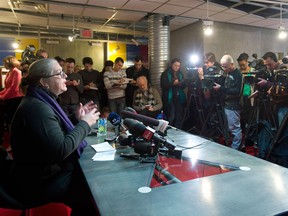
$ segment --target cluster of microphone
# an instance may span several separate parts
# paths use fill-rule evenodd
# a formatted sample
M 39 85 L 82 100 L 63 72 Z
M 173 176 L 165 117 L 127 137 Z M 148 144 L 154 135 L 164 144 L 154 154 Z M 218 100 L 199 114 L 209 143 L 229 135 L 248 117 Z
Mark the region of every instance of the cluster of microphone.
M 176 144 L 172 141 L 164 137 L 166 133 L 169 128 L 176 128 L 169 126 L 168 122 L 162 119 L 156 119 L 139 114 L 135 110 L 131 108 L 127 108 L 121 112 L 121 116 L 112 111 L 107 118 L 111 123 L 113 125 L 129 131 L 130 135 L 120 134 L 118 142 L 119 140 L 120 145 L 127 145 L 134 148 L 135 153 L 152 155 L 158 152 L 159 148 L 165 147 L 168 151 L 172 152 L 176 149 Z M 124 120 L 123 122 L 121 117 L 122 116 Z

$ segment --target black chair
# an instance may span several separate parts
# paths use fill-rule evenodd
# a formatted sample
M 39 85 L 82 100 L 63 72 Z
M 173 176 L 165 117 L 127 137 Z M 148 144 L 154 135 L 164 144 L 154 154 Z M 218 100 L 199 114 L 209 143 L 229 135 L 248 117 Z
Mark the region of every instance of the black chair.
M 9 177 L 8 179 L 10 167 L 12 164 L 12 160 L 6 160 L 7 156 L 7 153 L 4 147 L 0 146 L 0 171 L 1 175 L 0 182 L 0 208 L 10 209 L 17 210 L 21 210 L 21 216 L 29 216 L 30 214 L 30 210 L 33 208 L 42 206 L 46 204 L 48 203 L 39 202 L 27 203 L 18 200 L 10 194 L 9 189 Z
M 16 210 L 21 210 L 21 212 L 20 216 L 30 216 L 31 214 L 31 210 L 34 208 L 40 207 L 45 205 L 49 203 L 46 202 L 38 202 L 36 201 L 32 203 L 27 202 L 18 200 L 10 194 L 9 189 L 7 189 L 7 187 L 9 188 L 7 181 L 5 183 L 2 181 L 1 180 L 0 189 L 0 208 Z
M 0 208 L 11 209 L 16 210 L 20 210 L 22 211 L 20 215 L 21 216 L 29 216 L 30 206 L 26 206 L 11 196 L 4 190 L 2 186 L 0 186 Z

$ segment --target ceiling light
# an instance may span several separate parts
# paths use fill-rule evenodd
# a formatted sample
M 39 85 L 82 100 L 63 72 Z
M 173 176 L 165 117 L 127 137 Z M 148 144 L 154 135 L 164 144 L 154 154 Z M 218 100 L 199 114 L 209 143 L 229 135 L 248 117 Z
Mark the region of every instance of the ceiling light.
M 213 20 L 212 22 L 209 18 L 209 0 L 207 0 L 207 5 L 206 3 L 207 8 L 206 12 L 207 12 L 206 16 L 207 14 L 206 20 L 203 20 L 203 29 L 204 35 L 208 36 L 211 35 L 212 35 L 213 31 Z
M 280 24 L 278 28 L 278 38 L 281 39 L 285 39 L 287 37 L 287 33 L 284 26 L 283 27 L 282 16 L 282 4 L 280 4 Z
M 203 28 L 204 34 L 208 36 L 212 34 L 213 32 L 213 21 L 204 20 L 203 23 Z
M 69 36 L 68 35 L 68 40 L 71 42 L 73 42 L 77 37 L 78 36 L 74 34 Z
M 71 42 L 72 42 L 76 39 L 78 35 L 77 36 L 74 32 L 75 29 L 73 28 L 75 27 L 74 24 L 74 15 L 73 18 L 72 28 L 72 32 L 73 34 L 68 36 L 68 40 Z
M 279 26 L 278 31 L 278 38 L 281 39 L 285 39 L 287 37 L 287 33 L 285 29 L 285 27 L 281 26 Z
M 13 42 L 12 45 L 12 46 L 15 50 L 19 48 L 21 44 L 21 41 L 19 40 L 20 34 L 20 25 L 18 25 L 17 36 L 17 41 Z

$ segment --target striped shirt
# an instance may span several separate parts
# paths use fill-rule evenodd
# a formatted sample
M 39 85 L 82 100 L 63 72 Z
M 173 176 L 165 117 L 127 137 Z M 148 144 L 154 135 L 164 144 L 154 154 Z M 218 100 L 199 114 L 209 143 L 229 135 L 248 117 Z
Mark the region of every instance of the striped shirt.
M 108 95 L 108 99 L 114 99 L 118 98 L 125 97 L 125 90 L 127 86 L 127 84 L 117 85 L 115 87 L 115 84 L 119 83 L 119 82 L 122 78 L 126 78 L 126 72 L 123 70 L 121 70 L 117 72 L 113 71 L 106 71 L 104 74 L 104 84 L 107 90 Z

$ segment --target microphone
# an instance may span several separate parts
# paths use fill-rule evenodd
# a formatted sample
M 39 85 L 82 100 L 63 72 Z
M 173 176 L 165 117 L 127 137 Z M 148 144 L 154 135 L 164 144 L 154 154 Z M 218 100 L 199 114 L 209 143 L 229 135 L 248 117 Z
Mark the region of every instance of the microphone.
M 124 110 L 120 112 L 123 117 L 132 118 L 142 122 L 146 125 L 147 124 L 153 126 L 158 126 L 159 123 L 158 120 L 150 117 L 145 116 L 140 114 L 134 113 Z
M 117 140 L 121 146 L 130 146 L 131 142 L 131 139 L 125 134 L 121 135 L 119 135 L 117 139 Z
M 131 112 L 135 114 L 137 114 L 136 110 L 131 107 L 125 107 L 125 110 Z
M 126 128 L 123 126 L 121 116 L 120 116 L 116 113 L 115 112 L 111 112 L 108 116 L 107 118 L 113 126 L 118 126 L 122 127 L 126 132 Z
M 166 139 L 155 132 L 155 130 L 149 127 L 147 127 L 141 123 L 136 121 L 132 119 L 125 119 L 124 121 L 124 125 L 128 127 L 129 131 L 131 134 L 136 136 L 140 136 L 148 140 L 150 140 L 152 139 L 161 143 L 165 145 L 164 146 L 171 150 L 173 150 L 177 147 L 176 146 L 171 140 Z
M 122 113 L 120 114 L 124 117 L 131 118 L 135 119 L 141 122 L 146 125 L 153 126 L 154 126 L 156 131 L 160 131 L 161 133 L 165 134 L 166 131 L 165 130 L 167 129 L 169 122 L 162 119 L 157 119 L 159 120 L 150 117 L 144 116 L 146 115 L 137 114 L 124 110 L 120 112 Z M 177 130 L 177 128 L 170 126 L 169 127 L 174 129 Z

